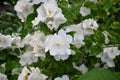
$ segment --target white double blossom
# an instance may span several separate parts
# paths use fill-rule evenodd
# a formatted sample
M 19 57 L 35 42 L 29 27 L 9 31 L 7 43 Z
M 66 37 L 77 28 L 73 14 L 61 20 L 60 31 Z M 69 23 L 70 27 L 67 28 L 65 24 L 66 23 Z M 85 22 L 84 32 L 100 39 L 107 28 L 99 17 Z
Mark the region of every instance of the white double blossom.
M 23 42 L 25 46 L 28 45 L 30 45 L 30 42 L 32 38 L 32 35 L 31 34 L 27 34 L 23 39 Z
M 21 55 L 19 57 L 20 59 L 19 64 L 20 62 L 21 66 L 24 66 L 28 64 L 29 65 L 33 63 L 33 62 L 37 62 L 38 60 L 38 56 L 37 58 L 33 52 L 32 53 L 33 49 L 32 47 L 28 47 L 26 51 Z
M 107 63 L 105 64 L 109 67 L 115 67 L 115 65 L 113 59 L 115 59 L 116 56 L 120 55 L 120 50 L 118 50 L 118 47 L 106 47 L 108 48 L 104 48 L 103 53 L 102 53 L 96 56 L 99 58 L 101 58 L 101 61 L 105 63 Z
M 71 49 L 70 48 L 70 44 L 72 41 L 72 36 L 65 34 L 67 33 L 63 30 L 61 30 L 57 33 L 59 34 L 49 35 L 48 35 L 45 42 L 45 47 L 46 45 L 45 50 L 46 52 L 49 51 L 51 56 L 55 56 L 54 57 L 58 62 L 60 59 L 64 60 L 68 59 L 69 55 L 72 55 L 73 54 Z
M 76 46 L 78 48 L 79 48 L 85 44 L 83 40 L 84 40 L 84 35 L 83 30 L 81 24 L 82 23 L 75 25 L 76 24 L 68 26 L 67 27 L 66 25 L 65 30 L 68 34 L 68 32 L 74 32 L 73 39 L 73 40 L 72 44 Z
M 24 46 L 24 44 L 20 36 L 15 36 L 15 34 L 12 38 L 12 48 L 23 48 Z
M 31 69 L 30 74 L 28 77 L 28 80 L 46 80 L 47 78 L 47 76 L 41 73 L 41 70 L 40 72 L 39 68 L 30 67 L 30 71 Z
M 56 0 L 49 0 L 45 1 L 40 7 L 38 7 L 37 11 L 38 15 L 32 22 L 33 26 L 35 26 L 39 24 L 39 22 L 45 22 L 45 23 L 48 27 L 50 30 L 57 29 L 58 28 L 60 24 L 62 24 L 66 22 L 66 19 L 62 13 L 62 11 L 58 6 Z
M 29 14 L 33 13 L 34 9 L 32 3 L 31 5 L 30 0 L 18 0 L 17 4 L 14 6 L 14 10 L 17 12 L 17 16 L 21 19 L 22 22 L 24 22 Z
M 98 26 L 97 22 L 93 19 L 87 19 L 83 21 L 82 21 L 81 25 L 82 24 L 83 31 L 85 36 L 88 36 L 94 34 L 94 31 L 92 30 L 97 30 L 99 26 Z
M 61 76 L 63 77 L 57 77 L 53 80 L 69 80 L 69 77 L 66 75 Z
M 46 37 L 44 33 L 39 31 L 35 31 L 35 32 L 32 36 L 30 42 L 30 44 L 33 48 L 33 52 L 35 55 L 36 56 L 41 58 L 42 59 L 46 58 L 45 57 L 45 49 L 44 51 L 45 47 L 45 43 L 44 45 Z
M 41 73 L 42 72 L 38 69 L 40 68 L 35 67 L 37 68 L 31 67 L 30 66 L 30 70 L 26 68 L 28 67 L 25 66 L 22 71 L 20 75 L 19 73 L 18 80 L 46 80 L 47 78 L 47 76 Z
M 39 31 L 35 31 L 33 35 L 29 34 L 24 37 L 22 41 L 24 44 L 26 48 L 26 50 L 23 54 L 19 56 L 20 60 L 21 61 L 19 61 L 22 66 L 27 65 L 25 64 L 29 64 L 29 65 L 33 63 L 33 62 L 37 62 L 38 61 L 38 57 L 39 57 L 43 60 L 44 59 L 46 55 L 45 50 L 45 41 L 46 37 L 44 33 Z
M 8 80 L 7 77 L 7 75 L 0 73 L 0 80 Z
M 4 48 L 2 49 L 7 48 L 8 48 L 12 46 L 12 37 L 9 35 L 4 35 L 0 34 L 0 48 Z
M 84 6 L 83 5 L 80 9 L 79 13 L 80 13 L 83 17 L 89 15 L 91 12 L 90 8 L 88 8 Z

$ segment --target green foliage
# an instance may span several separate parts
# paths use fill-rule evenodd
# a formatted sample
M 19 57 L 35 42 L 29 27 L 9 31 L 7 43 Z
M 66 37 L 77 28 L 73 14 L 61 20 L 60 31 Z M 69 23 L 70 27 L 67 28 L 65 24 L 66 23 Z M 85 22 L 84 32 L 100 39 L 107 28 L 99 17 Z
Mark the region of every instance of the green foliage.
M 11 70 L 20 66 L 20 65 L 18 60 L 13 60 L 15 61 L 11 60 L 8 60 L 6 63 L 5 67 L 7 71 L 13 71 Z
M 25 23 L 25 27 L 30 27 L 31 28 L 32 27 L 32 23 L 31 23 L 33 19 L 34 21 L 35 16 L 37 16 L 37 14 L 35 13 L 31 13 L 33 14 L 28 15 L 26 20 Z
M 17 80 L 18 79 L 18 75 L 11 75 L 9 80 Z
M 105 42 L 105 38 L 102 32 L 100 31 L 94 31 L 94 35 L 95 41 L 97 44 L 103 44 Z
M 4 68 L 0 66 L 0 73 L 5 73 L 5 69 Z
M 9 13 L 13 15 L 12 16 L 8 14 L 7 14 L 4 16 L 0 17 L 0 32 L 3 34 L 8 34 L 17 33 L 21 31 L 22 29 L 22 24 L 18 18 L 17 19 L 17 15 L 16 17 L 14 13 Z
M 68 57 L 70 58 L 64 61 L 57 61 L 51 56 L 50 56 L 49 52 L 46 53 L 46 57 L 45 60 L 43 60 L 39 59 L 39 61 L 28 66 L 30 66 L 39 67 L 43 73 L 52 78 L 52 80 L 57 76 L 61 76 L 65 74 L 69 75 L 70 79 L 71 80 L 120 80 L 120 66 L 119 59 L 120 61 L 120 56 L 117 56 L 114 60 L 116 66 L 117 67 L 113 68 L 113 72 L 110 71 L 105 69 L 94 69 L 93 68 L 95 64 L 100 62 L 100 60 L 94 57 L 102 52 L 103 52 L 103 48 L 109 46 L 115 46 L 120 48 L 120 1 L 118 0 L 100 0 L 96 3 L 91 2 L 88 0 L 67 0 L 69 1 L 63 0 L 57 0 L 58 4 L 58 5 L 62 10 L 62 12 L 67 20 L 67 22 L 59 26 L 59 29 L 57 30 L 50 30 L 45 23 L 40 22 L 38 26 L 34 27 L 33 27 L 31 22 L 37 15 L 36 11 L 34 10 L 33 14 L 28 15 L 26 20 L 23 24 L 17 17 L 15 13 L 16 12 L 6 12 L 4 16 L 0 17 L 0 33 L 5 34 L 19 33 L 22 38 L 28 34 L 29 33 L 33 33 L 38 30 L 42 31 L 45 35 L 54 34 L 58 32 L 58 30 L 62 28 L 62 27 L 67 26 L 73 24 L 77 24 L 81 22 L 86 19 L 92 18 L 96 20 L 99 25 L 99 26 L 98 30 L 95 30 L 93 35 L 89 36 L 86 36 L 84 40 L 85 44 L 85 45 L 77 49 L 74 45 L 70 45 L 70 49 L 74 50 L 76 52 L 75 55 L 72 55 Z M 12 80 L 17 80 L 18 76 L 19 75 L 12 75 L 11 72 L 14 68 L 20 68 L 21 66 L 20 67 L 18 56 L 22 53 L 19 51 L 24 51 L 24 48 L 17 48 L 13 49 L 1 49 L 0 52 L 0 64 L 6 62 L 5 69 L 4 68 L 0 66 L 0 73 L 6 73 L 9 79 Z M 77 70 L 73 68 L 73 62 L 78 66 L 84 63 L 88 68 L 89 68 L 90 71 L 83 75 Z M 87 16 L 84 17 L 79 13 L 80 7 L 85 6 L 91 9 L 91 14 Z M 105 37 L 102 32 L 104 31 L 108 31 L 108 35 L 109 43 L 105 45 Z M 17 4 L 15 3 L 19 0 L 10 0 L 9 2 L 13 4 Z M 33 5 L 36 10 L 41 4 L 37 5 Z M 73 36 L 75 32 L 70 32 L 66 34 L 68 34 Z
M 90 56 L 94 56 L 100 54 L 103 50 L 103 48 L 99 45 L 98 44 L 93 46 L 90 48 Z
M 108 70 L 102 69 L 94 69 L 92 70 L 81 76 L 79 76 L 81 77 L 76 80 L 118 80 L 120 79 L 115 79 L 119 77 L 117 73 L 116 77 L 115 74 L 114 74 Z

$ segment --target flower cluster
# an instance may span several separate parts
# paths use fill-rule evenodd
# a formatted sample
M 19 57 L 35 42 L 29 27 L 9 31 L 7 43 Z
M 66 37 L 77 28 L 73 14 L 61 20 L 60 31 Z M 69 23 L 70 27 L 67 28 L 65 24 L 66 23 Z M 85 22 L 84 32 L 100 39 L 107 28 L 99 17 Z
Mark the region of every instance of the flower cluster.
M 115 59 L 116 56 L 120 55 L 120 50 L 118 50 L 118 47 L 106 47 L 108 48 L 104 48 L 103 53 L 101 53 L 98 55 L 97 56 L 97 57 L 102 59 L 100 60 L 105 63 L 107 63 L 103 66 L 108 67 L 115 67 L 115 65 L 113 59 Z
M 4 54 L 7 55 L 8 59 L 4 60 L 3 59 L 4 65 L 0 65 L 0 71 L 2 67 L 6 73 L 12 72 L 11 73 L 11 74 L 6 75 L 2 73 L 0 73 L 0 80 L 8 80 L 7 77 L 12 79 L 10 76 L 18 75 L 17 79 L 20 80 L 72 80 L 80 75 L 84 74 L 92 68 L 115 68 L 116 64 L 115 59 L 120 56 L 120 52 L 119 47 L 118 45 L 114 45 L 114 43 L 119 44 L 119 41 L 113 41 L 117 38 L 111 38 L 112 34 L 110 33 L 109 29 L 114 29 L 113 25 L 108 28 L 104 27 L 100 27 L 104 25 L 99 23 L 105 23 L 105 20 L 100 16 L 99 15 L 94 17 L 92 16 L 92 11 L 97 10 L 95 9 L 90 9 L 92 8 L 88 6 L 84 3 L 90 3 L 95 5 L 100 2 L 97 0 L 86 0 L 81 4 L 77 3 L 73 5 L 75 3 L 73 0 L 73 4 L 71 1 L 65 0 L 66 1 L 58 0 L 18 0 L 15 5 L 14 8 L 18 17 L 23 25 L 22 31 L 25 32 L 23 36 L 21 33 L 12 33 L 12 35 L 5 35 L 1 33 L 0 34 L 0 47 L 1 51 L 6 52 L 3 50 L 9 51 L 13 51 L 14 53 Z M 11 65 L 11 69 L 7 66 L 11 64 L 15 64 L 16 65 Z M 12 54 L 12 58 L 9 59 L 8 55 L 10 55 Z M 108 12 L 105 13 L 109 16 L 112 14 L 108 15 L 110 13 Z M 118 22 L 114 22 L 115 26 Z M 64 3 L 64 6 L 61 6 L 62 3 Z M 113 32 L 118 29 L 116 29 L 110 32 Z M 74 12 L 75 7 L 77 11 Z M 105 24 L 107 25 L 111 22 L 109 22 Z M 118 40 L 120 37 L 116 34 L 118 36 Z M 2 59 L 0 56 L 0 60 Z M 100 5 L 103 3 L 99 4 Z
M 48 0 L 46 1 L 39 7 L 37 9 L 38 16 L 35 18 L 36 19 L 32 21 L 33 26 L 37 25 L 40 23 L 38 22 L 43 22 L 47 25 L 50 30 L 56 29 L 55 30 L 60 26 L 58 25 L 62 24 L 66 22 L 66 19 L 62 13 L 62 11 L 58 6 L 56 1 L 54 0 Z
M 40 72 L 39 68 L 30 67 L 30 70 L 26 68 L 28 67 L 25 66 L 22 71 L 20 75 L 18 76 L 18 80 L 46 80 L 47 76 L 41 73 L 41 70 Z

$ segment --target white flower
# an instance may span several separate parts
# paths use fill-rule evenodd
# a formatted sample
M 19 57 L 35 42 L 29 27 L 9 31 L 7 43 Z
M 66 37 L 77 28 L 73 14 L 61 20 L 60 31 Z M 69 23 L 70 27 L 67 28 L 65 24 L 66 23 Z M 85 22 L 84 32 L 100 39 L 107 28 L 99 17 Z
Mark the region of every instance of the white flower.
M 13 36 L 12 40 L 13 38 L 12 44 L 14 45 L 11 47 L 16 48 L 14 47 L 19 48 L 23 48 L 24 47 L 24 43 L 22 42 L 21 37 L 17 36 Z
M 54 28 L 58 28 L 58 27 L 53 21 L 50 21 L 46 22 L 47 27 L 51 30 Z
M 107 47 L 109 48 L 104 48 L 104 49 L 103 53 L 101 53 L 95 57 L 101 58 L 101 61 L 105 63 L 107 63 L 105 64 L 109 67 L 115 67 L 115 65 L 113 59 L 115 59 L 116 56 L 120 55 L 120 50 L 118 50 L 118 47 Z
M 41 19 L 37 17 L 36 16 L 34 20 L 32 20 L 33 27 L 34 26 L 35 26 L 39 24 L 40 20 Z
M 90 8 L 88 8 L 84 6 L 83 5 L 80 9 L 79 13 L 80 11 L 80 13 L 83 17 L 89 15 L 91 12 Z
M 22 22 L 24 22 L 28 15 L 34 11 L 33 5 L 28 1 L 30 0 L 18 0 L 17 4 L 15 5 L 14 9 L 17 13 L 18 17 L 20 18 Z
M 45 2 L 47 0 L 32 0 L 32 4 L 39 4 L 41 2 Z
M 109 58 L 113 59 L 117 56 L 120 55 L 120 50 L 118 50 L 118 47 L 107 47 L 109 48 L 104 48 L 104 53 L 108 55 Z
M 46 19 L 54 16 L 58 8 L 57 4 L 55 0 L 46 0 L 48 1 L 44 1 L 46 2 L 40 6 L 37 10 L 38 15 L 38 19 L 43 22 L 45 22 Z M 36 23 L 36 25 L 37 25 L 37 24 Z
M 70 48 L 70 44 L 72 41 L 72 37 L 70 35 L 66 35 L 65 31 L 64 30 L 60 30 L 58 33 L 58 34 L 51 35 L 47 36 L 45 43 L 45 47 L 46 45 L 45 49 L 46 53 L 49 49 L 50 55 L 54 56 L 54 57 L 58 62 L 60 59 L 65 60 L 69 57 L 69 55 L 73 54 L 72 53 L 72 51 L 73 50 L 69 49 Z
M 48 0 L 42 5 L 44 6 L 47 17 L 49 17 L 49 18 L 54 16 L 57 10 L 58 10 L 58 6 L 56 0 Z
M 56 29 L 55 30 L 60 26 L 58 25 L 62 24 L 66 22 L 66 19 L 62 13 L 62 11 L 58 6 L 56 1 L 54 0 L 48 0 L 46 1 L 39 7 L 38 7 L 37 11 L 38 15 L 32 22 L 33 26 L 35 26 L 39 24 L 39 22 L 43 22 L 47 25 L 50 30 Z
M 53 18 L 53 20 L 49 20 L 47 23 L 47 21 L 45 22 L 50 30 L 56 29 L 55 30 L 60 26 L 58 25 L 65 23 L 67 21 L 63 14 L 61 14 L 61 10 L 60 8 L 58 12 L 56 12 L 56 14 Z
M 28 34 L 23 38 L 23 42 L 25 45 L 29 45 L 32 38 L 32 35 Z
M 104 65 L 107 65 L 109 67 L 115 67 L 115 65 L 112 58 L 111 60 L 106 53 L 101 53 L 95 57 L 101 58 L 101 60 L 103 63 L 107 63 Z
M 40 72 L 39 68 L 30 67 L 28 70 L 26 66 L 25 66 L 22 71 L 20 75 L 18 76 L 18 80 L 46 80 L 47 78 L 47 76 L 41 73 L 41 70 Z M 29 71 L 29 69 L 30 69 L 30 70 Z
M 39 57 L 42 59 L 46 58 L 45 57 L 45 44 L 44 44 L 46 37 L 44 33 L 39 31 L 35 31 L 33 35 L 27 34 L 23 40 L 23 43 L 27 45 L 27 46 L 31 46 L 33 49 L 31 51 L 32 54 L 34 54 L 34 56 Z
M 7 36 L 0 34 L 0 47 L 2 48 L 6 48 L 11 47 L 12 41 L 12 39 L 10 35 L 5 35 Z
M 47 78 L 47 76 L 41 73 L 42 72 L 38 69 L 40 68 L 36 68 L 32 67 L 29 69 L 31 70 L 30 74 L 28 78 L 28 80 L 46 80 Z
M 39 31 L 35 31 L 34 35 L 31 37 L 30 45 L 33 47 L 35 47 L 39 46 L 44 48 L 44 44 L 46 37 L 44 33 Z
M 85 44 L 83 41 L 84 39 L 84 35 L 81 24 L 82 23 L 76 25 L 72 25 L 65 27 L 66 32 L 74 32 L 73 40 L 72 44 L 73 44 L 78 48 L 79 48 Z
M 97 0 L 88 0 L 91 2 L 97 3 L 99 1 Z
M 6 75 L 1 73 L 0 74 L 0 80 L 8 80 Z
M 73 67 L 78 70 L 83 74 L 85 74 L 88 70 L 88 68 L 83 64 L 79 66 L 76 66 L 74 62 L 73 65 Z
M 27 51 L 23 54 L 19 56 L 20 60 L 19 62 L 21 65 L 22 66 L 27 65 L 25 64 L 29 64 L 29 65 L 33 63 L 33 62 L 37 62 L 38 60 L 38 59 L 34 54 L 33 52 L 32 54 L 32 50 L 34 49 L 31 48 L 27 50 L 25 50 Z
M 28 74 L 31 72 L 27 69 L 26 65 L 22 70 L 21 74 L 20 75 L 19 73 L 18 80 L 27 80 L 28 78 Z
M 57 77 L 53 80 L 69 80 L 69 77 L 66 75 L 61 76 L 63 77 Z
M 83 28 L 84 34 L 86 36 L 88 36 L 94 34 L 94 31 L 92 30 L 97 30 L 98 29 L 98 25 L 96 21 L 93 19 L 87 19 L 85 20 L 81 23 Z
M 45 57 L 45 49 L 44 51 L 45 47 L 45 43 L 44 45 L 46 37 L 45 34 L 39 31 L 36 31 L 32 37 L 31 38 L 30 44 L 33 48 L 33 52 L 35 55 L 36 56 L 41 58 L 42 59 L 46 58 Z
M 56 14 L 53 19 L 53 21 L 55 25 L 55 26 L 52 27 L 56 30 L 59 26 L 61 24 L 65 23 L 67 20 L 62 13 L 61 9 L 58 9 L 57 13 Z

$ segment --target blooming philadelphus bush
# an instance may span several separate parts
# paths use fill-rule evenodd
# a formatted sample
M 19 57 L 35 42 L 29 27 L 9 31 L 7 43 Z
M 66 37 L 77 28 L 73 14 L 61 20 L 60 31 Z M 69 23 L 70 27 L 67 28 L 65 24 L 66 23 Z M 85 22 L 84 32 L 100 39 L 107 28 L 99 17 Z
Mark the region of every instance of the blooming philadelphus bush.
M 12 0 L 7 2 L 14 5 L 14 10 L 8 13 L 4 16 L 0 17 L 0 57 L 0 80 L 119 80 L 120 70 L 120 35 L 119 37 L 120 31 L 120 17 L 119 13 L 120 11 L 120 0 Z

